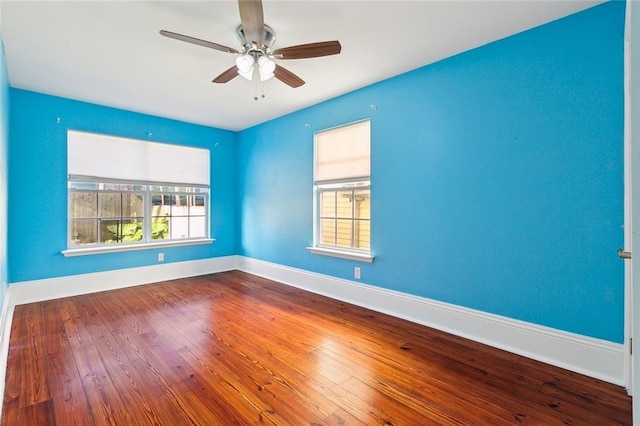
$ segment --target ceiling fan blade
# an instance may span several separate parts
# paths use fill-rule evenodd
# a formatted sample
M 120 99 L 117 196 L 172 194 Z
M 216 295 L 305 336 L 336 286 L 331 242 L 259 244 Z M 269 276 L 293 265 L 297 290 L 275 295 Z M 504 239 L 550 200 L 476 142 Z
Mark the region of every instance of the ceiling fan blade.
M 251 44 L 255 43 L 258 48 L 262 46 L 264 31 L 264 21 L 262 1 L 260 0 L 238 0 L 242 28 L 247 41 Z
M 222 73 L 212 80 L 213 83 L 227 83 L 238 75 L 238 70 L 236 66 L 233 66 Z
M 241 52 L 233 48 L 222 45 L 212 42 L 188 36 L 164 30 L 160 30 L 160 34 L 166 37 L 181 41 L 187 42 L 193 44 L 229 53 L 237 54 Z
M 341 52 L 341 44 L 337 41 L 326 41 L 324 42 L 318 42 L 298 45 L 277 49 L 273 52 L 273 56 L 277 59 L 300 59 L 320 57 L 338 54 Z
M 283 67 L 278 65 L 277 64 L 274 73 L 274 77 L 293 88 L 299 87 L 305 84 L 305 81 Z

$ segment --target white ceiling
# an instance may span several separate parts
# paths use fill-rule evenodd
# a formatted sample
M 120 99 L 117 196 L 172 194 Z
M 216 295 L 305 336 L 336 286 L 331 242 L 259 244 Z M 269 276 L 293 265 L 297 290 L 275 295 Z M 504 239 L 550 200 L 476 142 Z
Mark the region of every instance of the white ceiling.
M 162 37 L 157 31 L 163 29 L 239 48 L 234 32 L 240 22 L 237 2 L 230 0 L 204 1 L 67 1 L 0 1 L 1 21 L 10 86 L 18 88 L 231 130 L 240 130 L 490 42 L 593 6 L 602 1 L 326 1 L 293 1 L 263 0 L 265 22 L 277 33 L 274 48 L 318 41 L 340 40 L 343 52 L 338 56 L 278 62 L 307 82 L 295 90 L 274 79 L 264 83 L 265 98 L 254 101 L 257 85 L 239 77 L 224 85 L 210 83 L 213 78 L 234 64 L 234 55 Z

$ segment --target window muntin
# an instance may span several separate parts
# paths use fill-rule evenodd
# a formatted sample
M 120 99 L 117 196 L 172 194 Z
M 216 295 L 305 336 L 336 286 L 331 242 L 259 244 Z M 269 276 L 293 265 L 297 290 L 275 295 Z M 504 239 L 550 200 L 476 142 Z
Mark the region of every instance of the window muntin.
M 319 218 L 318 246 L 365 250 L 370 250 L 370 193 L 369 182 L 358 182 L 355 187 L 348 187 L 329 185 L 318 187 L 319 197 Z
M 315 247 L 365 253 L 369 253 L 371 248 L 371 210 L 370 167 L 370 121 L 366 120 L 316 133 L 315 138 L 314 164 L 315 202 Z
M 177 241 L 208 238 L 208 188 L 203 187 L 126 184 L 115 182 L 81 182 L 69 181 L 69 249 L 78 248 L 138 244 L 160 241 Z

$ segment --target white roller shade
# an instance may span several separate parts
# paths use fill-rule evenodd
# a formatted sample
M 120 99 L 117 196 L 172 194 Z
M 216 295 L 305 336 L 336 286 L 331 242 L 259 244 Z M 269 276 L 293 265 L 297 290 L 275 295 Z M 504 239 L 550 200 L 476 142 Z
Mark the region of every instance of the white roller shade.
M 210 175 L 210 151 L 206 149 L 138 140 L 76 131 L 68 131 L 67 141 L 68 165 L 68 174 L 72 177 L 86 177 L 139 182 L 157 182 L 190 185 L 209 185 Z
M 316 133 L 315 142 L 315 182 L 365 177 L 370 176 L 370 122 L 368 120 Z

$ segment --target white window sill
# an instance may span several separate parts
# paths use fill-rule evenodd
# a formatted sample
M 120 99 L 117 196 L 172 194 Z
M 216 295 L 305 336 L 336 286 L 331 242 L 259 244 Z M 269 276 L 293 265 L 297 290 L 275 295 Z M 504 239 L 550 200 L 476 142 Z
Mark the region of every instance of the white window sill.
M 120 252 L 143 250 L 150 249 L 168 247 L 174 247 L 207 244 L 213 243 L 216 239 L 190 239 L 192 240 L 168 241 L 154 242 L 150 243 L 125 245 L 103 246 L 88 247 L 67 249 L 61 252 L 63 256 L 68 257 Z
M 367 253 L 363 253 L 343 250 L 318 247 L 306 247 L 310 252 L 315 254 L 328 256 L 370 263 L 374 262 L 375 256 Z

